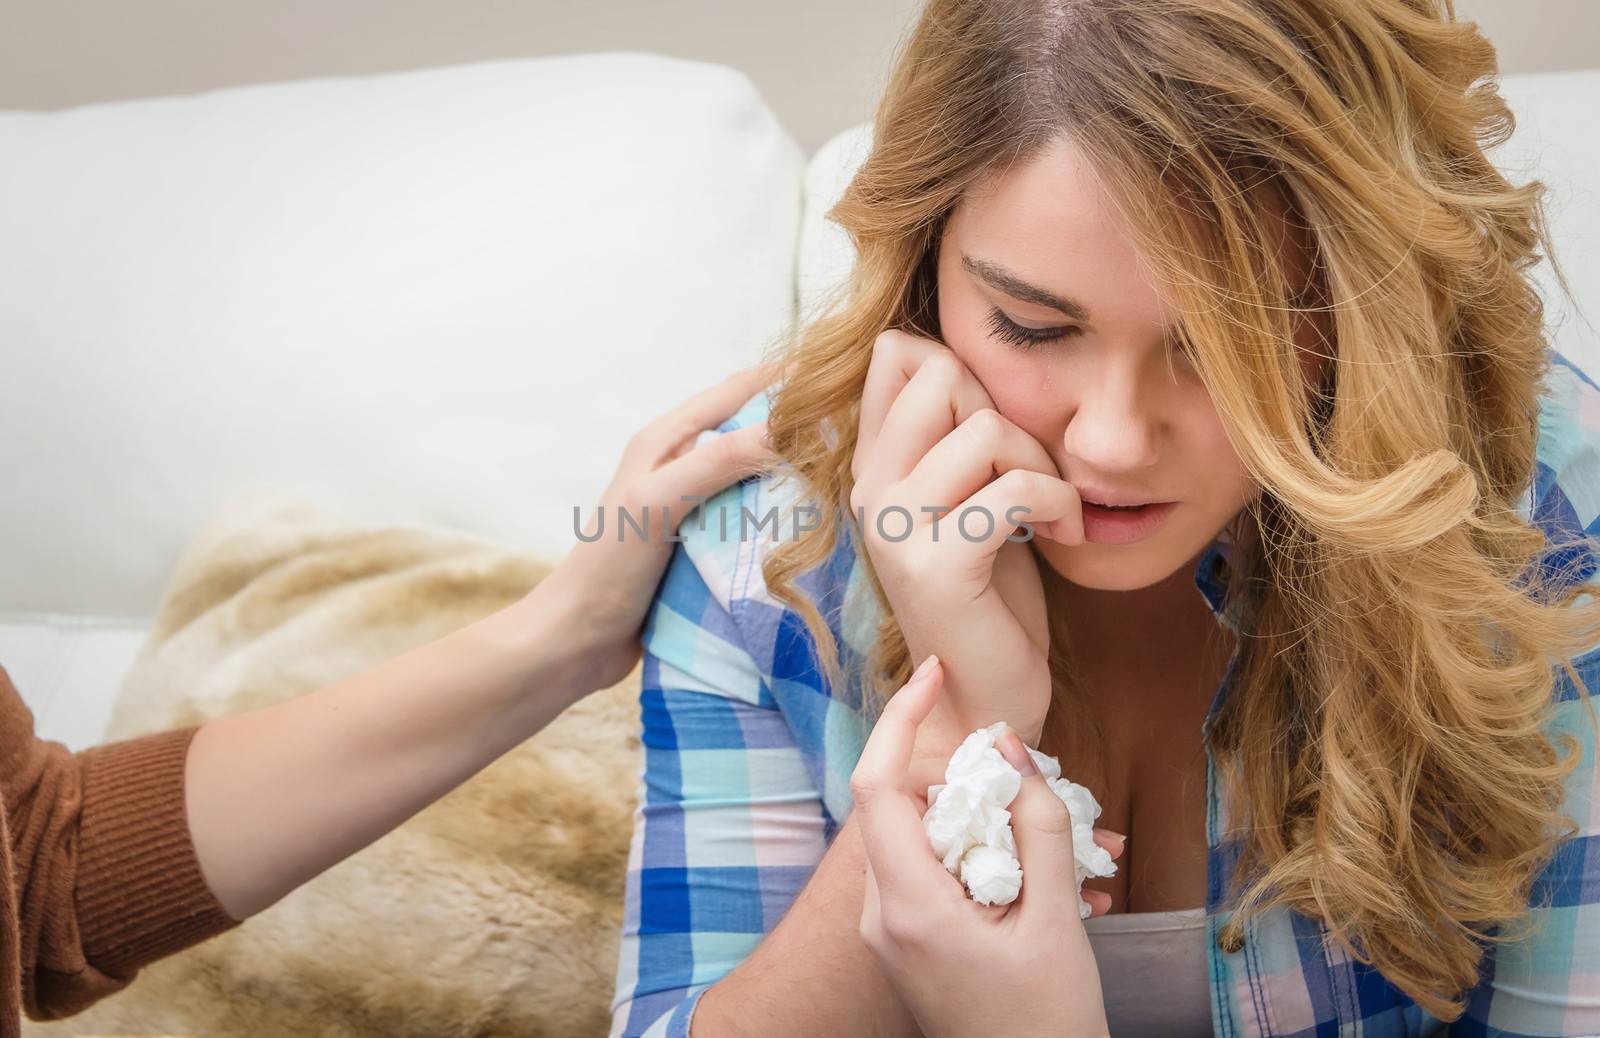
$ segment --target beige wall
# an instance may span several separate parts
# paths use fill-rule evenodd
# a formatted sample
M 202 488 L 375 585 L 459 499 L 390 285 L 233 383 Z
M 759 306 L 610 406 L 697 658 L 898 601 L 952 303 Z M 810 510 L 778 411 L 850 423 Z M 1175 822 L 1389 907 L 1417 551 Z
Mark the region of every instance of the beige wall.
M 802 145 L 810 151 L 837 131 L 869 117 L 893 48 L 920 6 L 919 0 L 616 0 L 599 4 L 568 0 L 0 0 L 0 108 L 48 109 L 104 100 L 190 92 L 221 86 L 339 74 L 359 74 L 489 59 L 602 50 L 643 50 L 733 65 L 748 74 Z M 1500 49 L 1503 69 L 1512 72 L 1600 66 L 1600 0 L 1456 0 L 1459 16 L 1479 21 Z

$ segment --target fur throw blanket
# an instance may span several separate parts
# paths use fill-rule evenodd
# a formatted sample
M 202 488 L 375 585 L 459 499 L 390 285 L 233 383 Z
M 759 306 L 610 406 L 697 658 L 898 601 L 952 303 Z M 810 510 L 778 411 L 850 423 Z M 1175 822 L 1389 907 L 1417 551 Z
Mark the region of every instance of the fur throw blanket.
M 624 683 L 587 698 L 538 735 L 387 836 L 227 934 L 146 968 L 131 986 L 68 1021 L 28 1024 L 27 1035 L 158 1034 L 221 1036 L 603 1036 L 608 1028 L 629 838 L 640 766 L 636 669 Z M 149 636 L 121 693 L 108 740 L 194 723 L 302 694 L 428 642 L 516 600 L 548 573 L 548 566 L 470 537 L 412 526 L 361 526 L 335 521 L 299 505 L 257 503 L 228 515 L 197 538 L 171 576 Z

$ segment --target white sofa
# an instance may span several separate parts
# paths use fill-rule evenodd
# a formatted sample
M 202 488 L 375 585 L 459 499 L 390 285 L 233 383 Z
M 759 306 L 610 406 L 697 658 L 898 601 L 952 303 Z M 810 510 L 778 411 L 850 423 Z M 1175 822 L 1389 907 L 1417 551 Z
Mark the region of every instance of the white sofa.
M 729 68 L 646 54 L 613 53 L 480 64 L 401 74 L 239 88 L 195 96 L 0 116 L 0 477 L 8 495 L 0 519 L 0 657 L 37 713 L 41 733 L 77 748 L 97 742 L 170 567 L 198 528 L 228 503 L 253 494 L 293 495 L 352 518 L 449 526 L 553 557 L 572 544 L 572 507 L 593 503 L 628 435 L 645 419 L 759 354 L 849 270 L 849 241 L 822 218 L 870 143 L 870 125 L 850 128 L 807 159 L 744 76 Z M 1600 321 L 1600 140 L 1583 130 L 1600 104 L 1600 71 L 1507 78 L 1503 86 L 1522 123 L 1501 164 L 1551 183 L 1558 245 L 1585 311 Z M 1596 334 L 1555 308 L 1558 348 L 1600 370 Z

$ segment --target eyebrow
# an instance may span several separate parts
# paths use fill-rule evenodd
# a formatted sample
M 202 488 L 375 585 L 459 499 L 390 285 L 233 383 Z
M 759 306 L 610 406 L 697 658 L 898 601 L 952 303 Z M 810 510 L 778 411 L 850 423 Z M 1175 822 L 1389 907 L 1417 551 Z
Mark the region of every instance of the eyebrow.
M 999 265 L 985 260 L 974 258 L 963 253 L 961 259 L 963 268 L 999 290 L 1015 298 L 1057 310 L 1075 320 L 1089 323 L 1090 317 L 1088 308 L 1077 301 L 1057 295 L 1030 283 Z

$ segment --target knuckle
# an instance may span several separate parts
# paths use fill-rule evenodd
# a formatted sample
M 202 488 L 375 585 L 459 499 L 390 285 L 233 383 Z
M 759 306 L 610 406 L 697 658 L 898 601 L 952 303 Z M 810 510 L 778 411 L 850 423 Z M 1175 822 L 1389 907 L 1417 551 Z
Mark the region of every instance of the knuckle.
M 923 367 L 929 369 L 929 376 L 943 382 L 955 382 L 961 371 L 961 366 L 953 352 L 947 349 L 941 349 L 934 352 L 924 360 Z
M 851 458 L 852 490 L 859 486 L 869 460 L 869 448 L 864 445 L 858 435 L 853 444 Z
M 1031 496 L 1037 492 L 1042 482 L 1042 476 L 1038 473 L 1028 469 L 1014 468 L 1006 471 L 996 480 L 996 484 L 1002 484 L 1008 494 L 1019 496 Z
M 1055 835 L 1068 835 L 1072 832 L 1073 822 L 1068 808 L 1052 795 L 1053 805 L 1046 804 L 1040 820 L 1040 828 L 1046 832 Z
M 1032 797 L 1025 798 L 1023 803 L 1019 804 L 1029 826 L 1033 829 L 1049 835 L 1068 835 L 1072 832 L 1073 822 L 1067 806 L 1053 793 L 1045 790 Z
M 930 925 L 928 921 L 931 913 L 923 912 L 911 913 L 885 909 L 881 915 L 882 938 L 887 946 L 912 951 L 926 947 L 930 939 Z
M 856 482 L 851 488 L 849 499 L 852 511 L 858 511 L 867 507 L 869 503 L 868 498 L 868 491 L 862 483 Z
M 907 334 L 898 328 L 890 328 L 879 332 L 875 338 L 873 350 L 875 355 L 894 356 L 906 347 Z
M 974 436 L 983 442 L 996 442 L 1002 438 L 1006 430 L 1006 420 L 995 408 L 985 407 L 973 412 L 962 424 Z
M 852 774 L 850 785 L 853 808 L 868 808 L 877 796 L 880 790 L 879 786 L 874 777 L 857 771 Z

